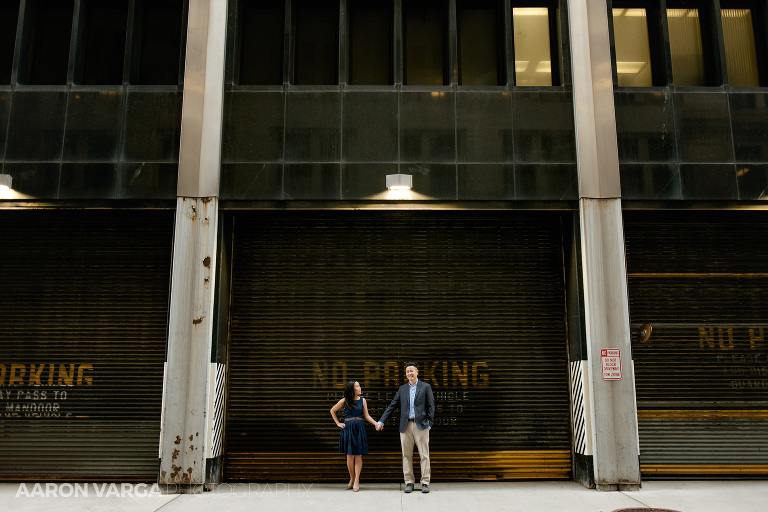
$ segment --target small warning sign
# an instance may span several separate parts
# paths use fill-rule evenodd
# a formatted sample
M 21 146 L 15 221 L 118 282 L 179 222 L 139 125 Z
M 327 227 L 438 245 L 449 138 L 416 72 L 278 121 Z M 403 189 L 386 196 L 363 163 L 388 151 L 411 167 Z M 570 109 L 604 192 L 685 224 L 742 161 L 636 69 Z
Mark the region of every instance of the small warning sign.
M 620 349 L 601 349 L 601 358 L 602 376 L 603 380 L 621 380 L 622 378 Z

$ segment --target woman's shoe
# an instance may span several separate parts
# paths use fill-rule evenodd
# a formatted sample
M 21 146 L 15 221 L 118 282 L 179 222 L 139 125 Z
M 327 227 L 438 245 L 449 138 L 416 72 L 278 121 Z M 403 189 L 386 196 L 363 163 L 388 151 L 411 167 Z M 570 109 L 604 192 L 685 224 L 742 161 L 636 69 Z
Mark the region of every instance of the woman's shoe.
M 353 489 L 353 486 L 352 485 L 348 485 L 345 490 L 349 490 Z
M 353 490 L 352 488 L 353 492 L 359 492 L 359 488 L 353 488 Z

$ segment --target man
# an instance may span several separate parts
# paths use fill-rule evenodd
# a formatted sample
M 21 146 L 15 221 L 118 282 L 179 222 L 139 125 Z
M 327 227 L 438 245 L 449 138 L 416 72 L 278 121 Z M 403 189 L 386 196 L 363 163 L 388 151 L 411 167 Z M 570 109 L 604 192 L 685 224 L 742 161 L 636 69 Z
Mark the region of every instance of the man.
M 416 363 L 408 362 L 406 366 L 406 375 L 408 382 L 400 387 L 393 399 L 381 416 L 378 422 L 377 430 L 383 429 L 384 423 L 388 417 L 399 404 L 400 408 L 400 435 L 405 485 L 404 493 L 411 493 L 414 488 L 415 479 L 413 471 L 413 449 L 415 444 L 418 450 L 420 458 L 422 493 L 428 493 L 430 479 L 429 432 L 434 422 L 435 401 L 430 384 L 418 380 L 418 369 Z

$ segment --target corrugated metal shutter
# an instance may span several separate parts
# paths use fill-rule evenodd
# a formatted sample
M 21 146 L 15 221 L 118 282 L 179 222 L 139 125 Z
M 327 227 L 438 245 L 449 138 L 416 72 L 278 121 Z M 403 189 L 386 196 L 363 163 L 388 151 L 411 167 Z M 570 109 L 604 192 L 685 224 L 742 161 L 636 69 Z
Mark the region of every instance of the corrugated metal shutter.
M 3 226 L 0 259 L 2 290 L 0 297 L 0 339 L 3 349 L 0 358 L 0 448 L 5 462 L 0 469 L 1 480 L 153 480 L 157 478 L 158 452 L 173 226 L 173 212 L 93 211 L 0 211 Z
M 447 212 L 357 212 L 269 212 L 235 217 L 232 320 L 225 477 L 230 480 L 342 481 L 347 476 L 343 455 L 338 455 L 338 429 L 328 415 L 347 379 L 360 381 L 372 415 L 377 419 L 404 380 L 404 363 L 412 359 L 420 364 L 420 378 L 433 386 L 437 405 L 436 424 L 431 433 L 433 479 L 567 478 L 570 470 L 570 432 L 560 215 Z M 365 459 L 365 479 L 402 480 L 397 422 L 400 414 L 394 414 L 381 434 L 369 427 L 370 454 Z
M 631 320 L 636 330 L 643 323 L 652 323 L 652 338 L 644 344 L 634 341 L 634 352 L 641 451 L 641 469 L 645 475 L 768 475 L 768 315 L 768 217 L 765 212 L 673 213 L 626 212 L 625 217 Z

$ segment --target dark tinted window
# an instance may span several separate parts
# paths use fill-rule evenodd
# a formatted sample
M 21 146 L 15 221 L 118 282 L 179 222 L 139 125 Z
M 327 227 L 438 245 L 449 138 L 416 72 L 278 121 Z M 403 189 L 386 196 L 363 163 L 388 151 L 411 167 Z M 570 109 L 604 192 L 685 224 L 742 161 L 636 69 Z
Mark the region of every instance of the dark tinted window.
M 312 0 L 293 1 L 294 47 L 294 83 L 298 85 L 331 85 L 338 84 L 338 69 L 339 47 L 338 36 L 339 6 L 338 1 Z
M 19 1 L 8 1 L 0 4 L 0 83 L 5 84 L 10 84 L 12 68 L 16 34 L 19 6 Z
M 165 84 L 169 85 L 178 84 L 181 56 L 183 4 L 182 0 L 144 0 L 138 3 L 134 37 L 138 40 L 138 84 L 159 85 Z
M 25 50 L 22 58 L 26 61 L 22 66 L 22 73 L 18 80 L 22 83 L 48 85 L 66 85 L 69 55 L 71 32 L 73 18 L 73 0 L 31 0 L 27 2 L 25 21 L 27 31 L 24 44 Z
M 501 6 L 496 2 L 486 2 L 473 0 L 458 1 L 457 8 L 458 40 L 459 44 L 459 82 L 463 85 L 497 85 L 501 83 L 499 70 L 501 69 L 499 57 L 503 55 L 502 46 L 503 39 L 498 36 L 502 33 L 500 23 L 502 19 L 501 12 Z
M 349 83 L 357 85 L 380 85 L 393 83 L 392 73 L 393 63 L 392 55 L 393 49 L 393 5 L 391 1 L 352 0 L 348 3 L 349 17 L 349 46 L 350 62 Z
M 443 85 L 448 83 L 446 42 L 447 34 L 447 2 L 439 1 L 421 1 L 409 0 L 403 2 L 405 61 L 405 83 L 409 85 Z
M 250 0 L 241 2 L 240 9 L 240 67 L 239 84 L 278 85 L 283 83 L 284 24 L 285 6 L 282 0 Z
M 85 28 L 82 52 L 84 56 L 82 83 L 87 84 L 121 84 L 123 76 L 128 5 L 128 0 L 91 0 L 86 4 L 83 20 Z

